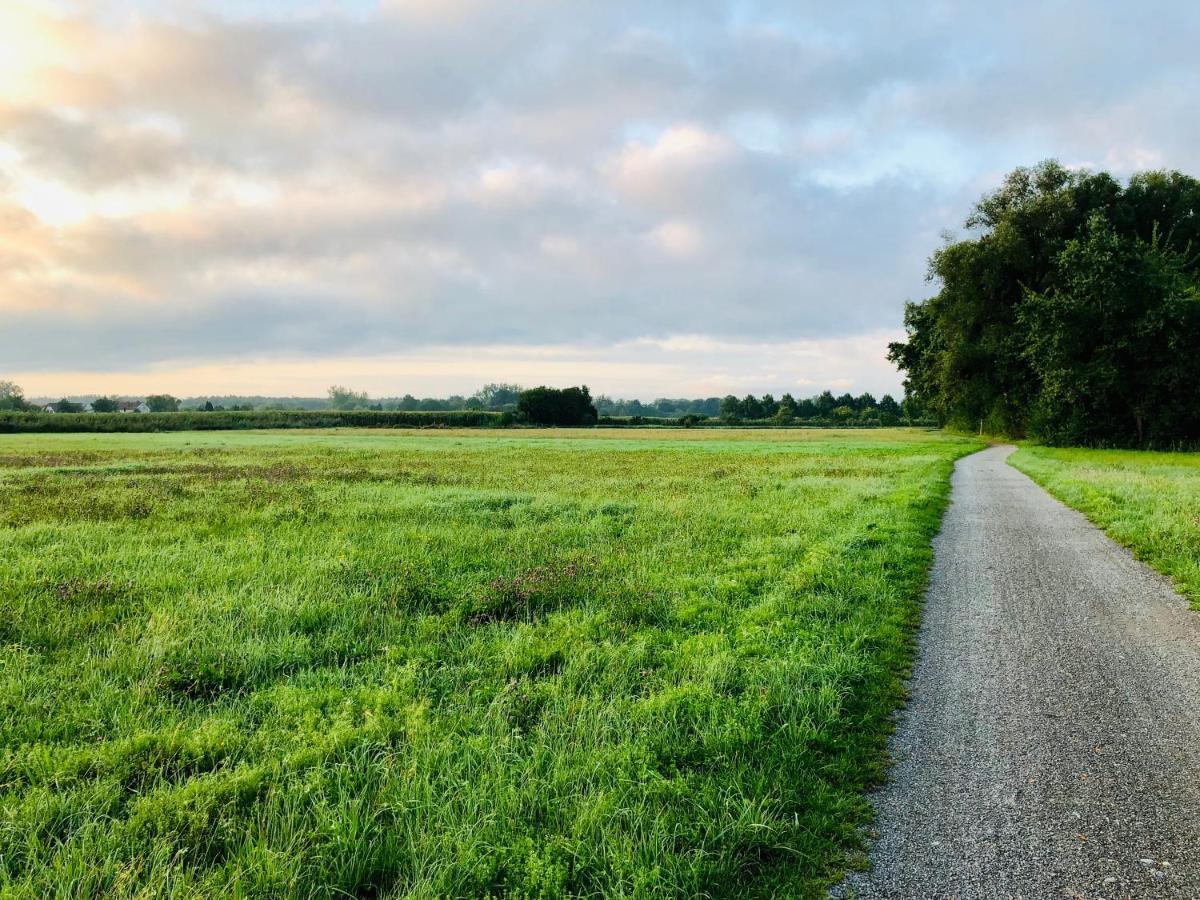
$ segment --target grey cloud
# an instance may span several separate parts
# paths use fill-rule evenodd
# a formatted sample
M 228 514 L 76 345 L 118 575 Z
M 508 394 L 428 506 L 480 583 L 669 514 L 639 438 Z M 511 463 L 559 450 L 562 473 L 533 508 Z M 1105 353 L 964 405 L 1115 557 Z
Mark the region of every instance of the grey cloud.
M 960 4 L 674 3 L 437 2 L 393 3 L 360 19 L 331 14 L 285 19 L 198 17 L 80 20 L 89 90 L 72 83 L 72 104 L 0 101 L 0 140 L 21 155 L 1 176 L 0 360 L 15 369 L 298 353 L 383 352 L 446 344 L 608 342 L 683 334 L 779 341 L 895 330 L 903 301 L 924 291 L 925 256 L 1003 170 L 1052 154 L 1127 170 L 1143 160 L 1185 168 L 1200 165 L 1200 125 L 1190 113 L 1198 78 L 1191 42 L 1200 13 L 1181 3 L 1134 16 L 1124 5 L 1022 4 L 989 11 Z M 96 216 L 59 227 L 33 221 L 20 207 L 22 178 L 58 181 L 84 195 L 176 187 L 187 196 L 181 206 Z M 759 146 L 741 130 L 748 120 L 763 122 L 768 138 Z

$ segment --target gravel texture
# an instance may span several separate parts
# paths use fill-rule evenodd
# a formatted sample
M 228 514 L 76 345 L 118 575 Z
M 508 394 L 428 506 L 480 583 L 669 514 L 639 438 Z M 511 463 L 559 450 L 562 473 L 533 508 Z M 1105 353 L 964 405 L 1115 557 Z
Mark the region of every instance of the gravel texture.
M 953 479 L 953 496 L 938 538 L 911 683 L 911 701 L 898 719 L 889 783 L 872 796 L 878 812 L 869 871 L 854 873 L 832 893 L 837 898 L 1043 898 L 1200 897 L 1200 618 L 1164 579 L 1005 462 L 1012 447 L 994 447 L 959 461 Z

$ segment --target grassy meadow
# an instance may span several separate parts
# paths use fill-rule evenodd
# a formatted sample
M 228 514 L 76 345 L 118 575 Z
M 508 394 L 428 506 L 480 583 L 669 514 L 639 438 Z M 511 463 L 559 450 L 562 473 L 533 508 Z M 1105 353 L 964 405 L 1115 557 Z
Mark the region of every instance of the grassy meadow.
M 668 432 L 249 432 L 0 436 L 0 895 L 39 897 L 815 896 L 844 863 L 870 813 L 862 790 L 878 776 L 889 714 L 900 698 L 918 605 L 954 459 L 980 446 L 969 438 L 912 431 L 723 431 Z M 1022 451 L 1030 466 L 1051 467 L 1042 451 Z
M 1179 588 L 1200 610 L 1200 453 L 1100 450 L 1024 445 L 1009 460 L 1068 506 L 1078 509 L 1116 541 L 1130 548 L 1138 558 L 1174 579 Z

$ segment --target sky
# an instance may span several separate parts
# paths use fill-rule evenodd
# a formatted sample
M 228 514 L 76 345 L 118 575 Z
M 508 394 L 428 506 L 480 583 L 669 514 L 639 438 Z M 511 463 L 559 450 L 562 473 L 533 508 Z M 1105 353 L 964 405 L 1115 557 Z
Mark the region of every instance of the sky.
M 595 393 L 632 397 L 901 390 L 885 346 L 902 335 L 903 303 L 935 291 L 925 280 L 927 258 L 1010 168 L 1050 158 L 1123 176 L 1152 167 L 1200 173 L 1200 4 L 1148 2 L 871 3 L 570 0 L 357 0 L 186 0 L 0 1 L 0 377 L 18 381 L 30 396 L 107 393 L 319 395 L 337 382 L 381 396 L 468 393 L 487 381 L 589 385 Z

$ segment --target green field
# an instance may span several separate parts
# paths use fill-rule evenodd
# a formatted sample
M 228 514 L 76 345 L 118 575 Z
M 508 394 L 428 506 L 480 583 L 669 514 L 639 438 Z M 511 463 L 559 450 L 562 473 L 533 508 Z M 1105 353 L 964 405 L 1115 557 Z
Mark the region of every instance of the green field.
M 1200 609 L 1200 453 L 1098 450 L 1054 448 L 1032 445 L 1022 446 L 1009 460 L 1014 466 L 1030 476 L 1060 500 L 1084 513 L 1091 521 L 1149 565 L 1174 578 L 1181 591 Z
M 900 698 L 915 617 L 954 458 L 979 446 L 970 439 L 912 431 L 725 431 L 675 432 L 330 432 L 0 436 L 0 894 L 18 896 L 724 896 L 815 895 L 845 862 L 870 811 L 861 793 L 878 774 L 889 714 Z

